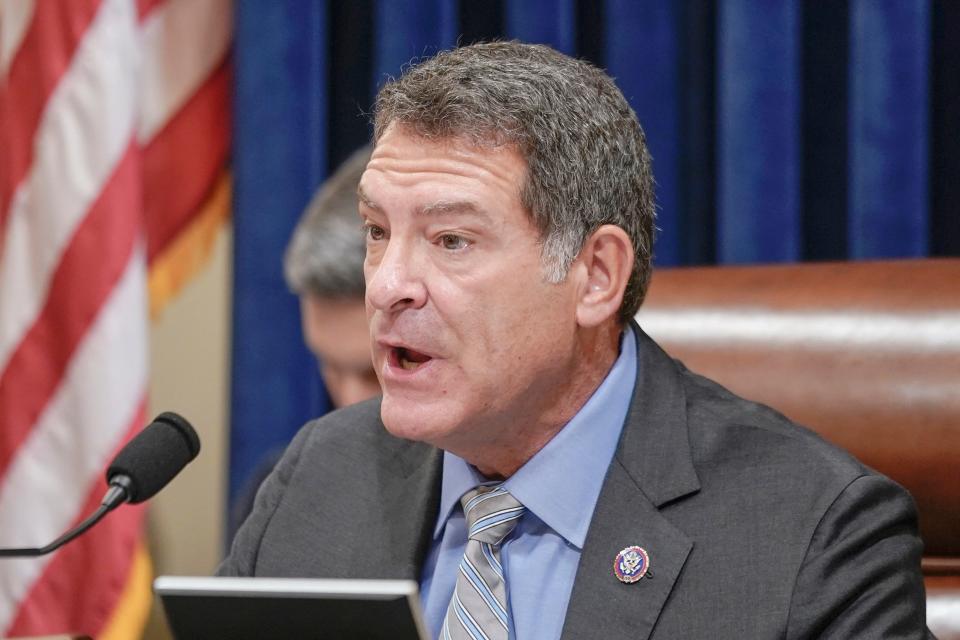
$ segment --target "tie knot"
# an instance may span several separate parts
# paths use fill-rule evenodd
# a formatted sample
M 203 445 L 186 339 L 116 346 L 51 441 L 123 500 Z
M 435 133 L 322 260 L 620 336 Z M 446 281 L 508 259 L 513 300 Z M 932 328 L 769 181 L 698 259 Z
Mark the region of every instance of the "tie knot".
M 494 486 L 481 486 L 466 493 L 461 500 L 467 524 L 469 539 L 495 545 L 499 545 L 513 529 L 525 511 L 525 507 L 499 485 Z

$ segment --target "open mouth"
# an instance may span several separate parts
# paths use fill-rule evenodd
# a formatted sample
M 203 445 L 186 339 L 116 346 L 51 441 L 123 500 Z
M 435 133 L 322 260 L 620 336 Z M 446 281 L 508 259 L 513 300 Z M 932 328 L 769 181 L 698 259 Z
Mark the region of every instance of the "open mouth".
M 391 359 L 394 365 L 402 368 L 405 370 L 414 370 L 416 369 L 431 359 L 431 357 L 427 355 L 408 348 L 400 347 L 394 347 L 391 351 Z

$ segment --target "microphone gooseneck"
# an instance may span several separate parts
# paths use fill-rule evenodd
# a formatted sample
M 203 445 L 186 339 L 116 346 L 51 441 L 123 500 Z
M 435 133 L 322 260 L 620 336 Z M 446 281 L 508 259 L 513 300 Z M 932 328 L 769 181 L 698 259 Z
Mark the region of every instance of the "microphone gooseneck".
M 74 528 L 44 547 L 0 549 L 0 557 L 30 557 L 44 555 L 53 551 L 79 536 L 98 522 L 108 513 L 124 502 L 139 503 L 149 499 L 164 487 L 200 452 L 200 441 L 194 429 L 187 420 L 173 412 L 164 412 L 158 416 L 120 451 L 108 467 L 106 474 L 108 489 L 96 511 Z

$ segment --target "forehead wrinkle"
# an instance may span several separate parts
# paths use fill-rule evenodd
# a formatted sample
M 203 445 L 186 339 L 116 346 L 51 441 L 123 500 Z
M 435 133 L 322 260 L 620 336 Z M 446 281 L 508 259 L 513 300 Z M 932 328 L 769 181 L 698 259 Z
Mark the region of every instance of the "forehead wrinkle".
M 470 215 L 489 221 L 491 216 L 473 201 L 465 200 L 438 200 L 438 201 L 419 206 L 413 212 L 418 216 L 438 216 L 463 214 Z M 365 192 L 362 185 L 358 185 L 357 194 L 358 198 L 363 205 L 375 211 L 382 211 L 382 207 L 372 200 Z

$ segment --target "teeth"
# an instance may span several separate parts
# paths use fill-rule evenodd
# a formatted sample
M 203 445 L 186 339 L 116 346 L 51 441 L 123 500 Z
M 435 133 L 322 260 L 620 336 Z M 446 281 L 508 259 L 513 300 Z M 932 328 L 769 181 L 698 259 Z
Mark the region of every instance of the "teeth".
M 408 360 L 405 358 L 401 358 L 400 361 L 401 367 L 406 370 L 410 370 L 415 369 L 418 365 L 418 363 Z

